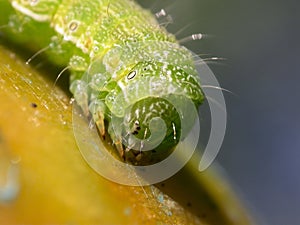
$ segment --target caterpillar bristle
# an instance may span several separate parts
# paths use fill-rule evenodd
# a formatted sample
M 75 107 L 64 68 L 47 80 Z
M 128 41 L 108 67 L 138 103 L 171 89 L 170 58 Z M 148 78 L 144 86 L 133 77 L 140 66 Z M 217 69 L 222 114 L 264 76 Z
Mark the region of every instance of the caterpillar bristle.
M 154 14 L 156 17 L 158 19 L 162 17 L 165 17 L 167 14 L 165 10 L 166 9 L 160 9 L 160 11 L 159 11 Z
M 53 87 L 53 89 L 56 85 L 60 77 L 61 77 L 63 73 L 67 71 L 69 68 L 70 70 L 70 66 L 67 66 L 61 70 L 57 76 L 54 82 Z
M 193 34 L 179 40 L 177 41 L 181 44 L 186 43 L 186 42 L 199 40 L 203 39 L 206 35 L 201 33 L 196 33 L 194 34 Z
M 165 21 L 159 23 L 161 24 L 158 24 L 162 27 L 163 27 L 167 28 L 169 25 L 174 23 L 173 17 L 169 14 L 165 17 Z
M 46 51 L 51 47 L 49 46 L 47 46 L 43 48 L 38 51 L 29 58 L 26 62 L 27 65 L 31 63 L 30 62 L 34 59 L 39 55 Z
M 191 26 L 192 26 L 193 23 L 190 23 L 184 26 L 174 33 L 174 36 L 178 37 L 179 35 Z
M 220 64 L 221 61 L 225 61 L 226 59 L 227 58 L 215 57 L 208 57 L 210 58 L 198 59 L 194 61 L 195 65 L 202 65 L 215 63 Z
M 236 95 L 231 91 L 229 90 L 218 86 L 206 85 L 201 85 L 201 86 L 203 89 L 208 88 L 219 90 L 230 93 L 231 94 Z

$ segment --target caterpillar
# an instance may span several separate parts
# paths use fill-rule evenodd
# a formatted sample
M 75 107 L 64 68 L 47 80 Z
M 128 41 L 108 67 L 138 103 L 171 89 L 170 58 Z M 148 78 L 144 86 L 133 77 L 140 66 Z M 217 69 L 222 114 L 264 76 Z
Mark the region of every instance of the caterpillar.
M 197 116 L 194 112 L 204 100 L 204 94 L 201 88 L 200 80 L 193 55 L 188 49 L 180 45 L 175 36 L 167 32 L 165 28 L 160 25 L 153 14 L 133 1 L 128 0 L 10 0 L 11 9 L 7 12 L 9 20 L 8 27 L 4 29 L 18 42 L 25 43 L 29 48 L 37 50 L 37 46 L 45 52 L 52 63 L 65 66 L 70 72 L 70 89 L 77 103 L 87 117 L 91 117 L 96 125 L 101 140 L 111 140 L 118 157 L 121 161 L 135 165 L 151 165 L 164 160 L 173 152 L 176 147 L 187 135 L 194 125 Z

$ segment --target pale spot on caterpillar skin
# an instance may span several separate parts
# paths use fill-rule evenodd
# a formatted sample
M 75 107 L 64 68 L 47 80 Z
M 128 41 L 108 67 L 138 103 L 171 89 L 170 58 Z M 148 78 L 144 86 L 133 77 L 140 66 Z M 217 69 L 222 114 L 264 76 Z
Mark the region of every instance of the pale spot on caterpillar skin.
M 49 21 L 51 20 L 51 16 L 49 15 L 44 15 L 35 13 L 29 9 L 25 7 L 18 3 L 16 2 L 18 1 L 12 1 L 12 5 L 15 9 L 28 16 L 32 18 L 37 21 L 42 22 Z
M 28 0 L 30 1 L 30 5 L 33 6 L 34 6 L 40 1 L 38 0 Z

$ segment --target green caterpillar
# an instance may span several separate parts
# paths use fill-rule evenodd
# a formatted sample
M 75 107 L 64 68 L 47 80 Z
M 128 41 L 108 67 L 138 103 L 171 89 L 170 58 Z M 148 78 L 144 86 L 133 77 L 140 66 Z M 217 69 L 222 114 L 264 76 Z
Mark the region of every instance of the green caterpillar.
M 91 116 L 96 124 L 101 137 L 111 140 L 121 160 L 136 165 L 147 165 L 155 163 L 164 159 L 171 154 L 175 146 L 183 139 L 194 124 L 195 116 L 189 116 L 187 102 L 191 101 L 196 108 L 204 101 L 204 95 L 201 89 L 199 77 L 195 67 L 193 56 L 189 50 L 179 44 L 174 36 L 161 27 L 154 16 L 133 1 L 127 0 L 9 0 L 11 7 L 8 11 L 8 28 L 2 29 L 13 37 L 15 41 L 26 44 L 29 48 L 37 50 L 43 48 L 52 63 L 67 66 L 71 74 L 70 79 L 70 89 L 86 116 Z

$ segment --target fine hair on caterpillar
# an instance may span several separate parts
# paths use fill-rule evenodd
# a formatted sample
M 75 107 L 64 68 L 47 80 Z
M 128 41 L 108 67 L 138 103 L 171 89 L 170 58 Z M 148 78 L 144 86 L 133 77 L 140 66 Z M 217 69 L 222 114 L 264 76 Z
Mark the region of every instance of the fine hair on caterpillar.
M 205 61 L 214 61 L 218 58 L 201 59 L 181 44 L 190 41 L 202 39 L 206 34 L 197 33 L 177 40 L 175 36 L 167 32 L 165 27 L 173 21 L 167 10 L 162 9 L 154 15 L 130 0 L 29 0 L 10 0 L 10 4 L 15 11 L 11 10 L 8 34 L 14 34 L 18 42 L 38 43 L 39 49 L 27 62 L 28 64 L 41 53 L 47 54 L 51 62 L 64 68 L 59 74 L 54 85 L 66 69 L 70 71 L 70 89 L 84 117 L 90 119 L 88 123 L 97 128 L 97 141 L 94 141 L 91 126 L 83 133 L 80 127 L 82 118 L 78 118 L 75 104 L 73 123 L 75 136 L 82 154 L 88 163 L 101 175 L 119 183 L 133 185 L 141 185 L 134 182 L 118 178 L 106 169 L 108 163 L 115 165 L 115 170 L 122 174 L 127 170 L 122 167 L 133 169 L 145 175 L 148 183 L 154 183 L 164 180 L 178 171 L 189 159 L 196 148 L 200 132 L 198 109 L 207 94 L 201 87 L 214 87 L 216 97 L 209 94 L 217 102 L 225 107 L 224 99 L 218 83 L 207 66 Z M 212 113 L 212 118 L 219 117 L 222 122 L 217 125 L 212 121 L 212 134 L 218 139 L 209 139 L 208 144 L 209 151 L 204 153 L 198 169 L 203 170 L 211 163 L 219 149 L 223 139 L 226 122 L 226 110 L 224 114 Z M 215 135 L 215 130 L 219 130 L 222 135 Z M 216 110 L 207 99 L 212 110 Z

